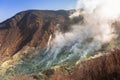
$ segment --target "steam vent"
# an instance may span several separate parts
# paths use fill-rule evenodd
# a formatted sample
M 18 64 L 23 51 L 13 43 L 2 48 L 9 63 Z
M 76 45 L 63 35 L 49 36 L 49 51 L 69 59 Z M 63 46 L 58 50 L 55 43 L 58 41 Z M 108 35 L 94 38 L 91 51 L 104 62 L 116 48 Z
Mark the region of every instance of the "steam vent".
M 63 10 L 36 10 L 34 9 L 22 11 L 18 13 L 12 17 L 0 23 L 0 80 L 120 80 L 120 8 L 120 1 L 116 0 L 100 0 L 102 1 L 96 0 L 77 0 L 77 5 L 75 9 Z

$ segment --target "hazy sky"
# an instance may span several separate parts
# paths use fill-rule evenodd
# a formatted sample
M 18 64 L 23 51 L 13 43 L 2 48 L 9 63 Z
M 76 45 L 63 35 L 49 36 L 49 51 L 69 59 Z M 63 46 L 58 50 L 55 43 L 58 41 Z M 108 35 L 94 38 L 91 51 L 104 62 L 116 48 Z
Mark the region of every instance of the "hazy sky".
M 12 16 L 21 11 L 32 9 L 47 10 L 55 10 L 64 9 L 68 9 L 75 8 L 76 2 L 78 0 L 0 0 L 0 22 L 1 22 L 7 19 L 8 18 L 12 17 Z

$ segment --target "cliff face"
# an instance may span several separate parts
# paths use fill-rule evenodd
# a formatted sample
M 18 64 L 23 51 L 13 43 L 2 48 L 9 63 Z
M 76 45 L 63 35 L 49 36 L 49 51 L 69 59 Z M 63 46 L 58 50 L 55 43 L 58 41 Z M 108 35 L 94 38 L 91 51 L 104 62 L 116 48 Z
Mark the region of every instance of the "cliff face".
M 52 37 L 54 37 L 54 33 L 57 24 L 61 24 L 60 28 L 63 32 L 69 29 L 68 28 L 66 25 L 69 25 L 69 20 L 68 15 L 69 17 L 68 11 L 61 10 L 59 11 L 46 11 L 34 10 L 30 10 L 28 11 L 24 11 L 17 14 L 13 17 L 9 19 L 2 23 L 0 23 L 0 59 L 2 60 L 6 57 L 10 57 L 12 56 L 23 48 L 23 47 L 27 46 L 34 47 L 39 47 L 43 48 L 47 46 L 46 45 L 48 41 L 50 35 L 52 35 Z

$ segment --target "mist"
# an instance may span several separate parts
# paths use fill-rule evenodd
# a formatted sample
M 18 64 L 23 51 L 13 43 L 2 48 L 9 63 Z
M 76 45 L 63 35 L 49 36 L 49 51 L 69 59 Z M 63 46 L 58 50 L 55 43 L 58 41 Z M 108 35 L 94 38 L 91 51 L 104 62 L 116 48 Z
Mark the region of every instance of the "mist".
M 83 23 L 80 22 L 69 27 L 72 27 L 72 30 L 68 32 L 64 33 L 61 32 L 56 30 L 55 34 L 55 38 L 49 42 L 48 41 L 49 45 L 48 47 L 51 47 L 47 51 L 51 52 L 49 54 L 49 56 L 51 55 L 53 56 L 49 62 L 54 62 L 59 54 L 63 54 L 60 52 L 64 49 L 66 49 L 66 51 L 65 50 L 64 54 L 68 54 L 66 52 L 70 52 L 73 54 L 70 54 L 65 58 L 59 61 L 59 63 L 72 59 L 76 57 L 79 57 L 80 59 L 83 57 L 84 57 L 89 54 L 93 53 L 98 50 L 101 49 L 102 45 L 111 41 L 112 39 L 117 37 L 117 35 L 113 33 L 115 33 L 115 32 L 114 28 L 111 26 L 114 21 L 118 18 L 120 13 L 120 8 L 119 10 L 120 4 L 119 6 L 120 1 L 118 0 L 83 0 L 78 0 L 77 3 L 76 7 L 76 11 L 72 14 L 69 16 L 72 20 L 75 17 L 83 16 L 84 19 Z M 58 26 L 61 24 L 57 25 Z M 49 57 L 47 58 L 50 59 Z

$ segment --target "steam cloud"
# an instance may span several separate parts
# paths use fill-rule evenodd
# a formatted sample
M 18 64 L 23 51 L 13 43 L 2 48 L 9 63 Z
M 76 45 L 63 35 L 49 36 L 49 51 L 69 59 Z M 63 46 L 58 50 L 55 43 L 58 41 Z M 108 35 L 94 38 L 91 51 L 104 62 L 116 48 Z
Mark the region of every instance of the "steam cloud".
M 114 21 L 114 20 L 118 18 L 120 13 L 120 4 L 119 6 L 120 1 L 118 0 L 78 0 L 77 2 L 76 11 L 71 15 L 70 16 L 71 19 L 75 17 L 83 16 L 84 18 L 84 23 L 80 23 L 70 26 L 72 27 L 72 31 L 64 33 L 62 33 L 58 31 L 56 31 L 55 36 L 56 36 L 51 42 L 47 42 L 49 43 L 49 50 L 47 48 L 47 52 L 49 51 L 49 53 L 47 57 L 45 57 L 49 60 L 48 65 L 49 65 L 56 60 L 58 55 L 63 53 L 60 52 L 64 49 L 66 49 L 64 53 L 64 54 L 68 54 L 66 52 L 68 51 L 72 53 L 73 54 L 70 54 L 65 58 L 57 62 L 59 63 L 72 59 L 76 57 L 80 57 L 79 58 L 86 56 L 86 55 L 94 52 L 100 49 L 104 43 L 106 43 L 110 41 L 117 36 L 113 33 L 115 32 L 113 28 L 111 26 Z M 59 26 L 58 24 L 57 26 Z M 44 59 L 43 61 L 45 61 Z M 51 39 L 51 36 L 50 37 Z

